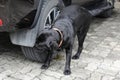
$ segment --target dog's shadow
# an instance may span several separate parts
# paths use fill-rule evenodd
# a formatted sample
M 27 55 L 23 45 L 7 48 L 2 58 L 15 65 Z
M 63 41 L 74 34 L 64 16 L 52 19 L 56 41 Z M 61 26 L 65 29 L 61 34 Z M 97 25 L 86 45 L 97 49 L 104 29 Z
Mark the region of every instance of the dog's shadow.
M 20 51 L 20 48 L 19 47 L 12 44 L 9 37 L 9 33 L 5 32 L 1 32 L 0 35 L 0 53 L 2 53 L 12 51 L 17 51 L 15 50 L 19 51 L 18 50 Z

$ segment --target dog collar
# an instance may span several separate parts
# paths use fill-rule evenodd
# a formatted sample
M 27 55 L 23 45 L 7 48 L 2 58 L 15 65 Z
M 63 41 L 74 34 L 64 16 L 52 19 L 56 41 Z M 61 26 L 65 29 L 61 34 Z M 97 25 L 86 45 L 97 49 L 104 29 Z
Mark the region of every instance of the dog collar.
M 57 31 L 60 35 L 61 41 L 60 39 L 59 46 L 60 48 L 63 42 L 63 33 L 61 32 L 62 31 L 57 28 L 53 28 L 53 30 Z

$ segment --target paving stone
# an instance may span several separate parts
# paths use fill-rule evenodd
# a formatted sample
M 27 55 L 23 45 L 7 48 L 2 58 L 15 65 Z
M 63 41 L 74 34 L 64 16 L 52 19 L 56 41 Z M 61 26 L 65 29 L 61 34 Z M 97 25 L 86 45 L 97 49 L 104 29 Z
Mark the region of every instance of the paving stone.
M 40 79 L 37 77 L 36 77 L 33 79 L 31 80 L 42 80 Z
M 105 76 L 103 76 L 102 80 L 113 80 L 114 78 L 114 77 L 107 75 Z
M 113 64 L 114 61 L 110 59 L 106 59 L 108 58 L 104 59 L 104 60 L 99 67 L 100 68 L 105 69 L 110 68 Z
M 116 76 L 116 78 L 120 78 L 120 71 Z
M 37 76 L 42 80 L 60 80 L 56 78 L 55 77 L 43 74 L 39 75 L 41 76 Z
M 1 67 L 0 69 L 0 73 L 3 73 L 1 72 L 5 71 L 5 69 Z
M 92 41 L 88 41 L 89 43 L 85 48 L 85 50 L 90 51 L 91 51 L 95 48 L 97 47 L 98 43 L 93 40 Z
M 51 62 L 51 67 L 50 65 L 49 69 L 55 72 L 60 72 L 62 75 L 64 68 L 65 64 L 65 60 L 62 58 L 64 60 L 53 60 L 55 61 Z
M 117 42 L 112 38 L 114 37 L 109 38 L 111 37 L 106 37 L 106 39 L 102 42 L 99 44 L 99 46 L 111 49 L 115 47 L 116 46 L 118 42 Z
M 96 72 L 92 73 L 90 78 L 87 79 L 89 80 L 101 80 L 103 75 L 104 75 L 104 74 Z
M 29 80 L 33 79 L 33 77 L 20 73 L 16 73 L 9 76 L 19 80 Z
M 90 53 L 88 54 L 91 54 L 95 56 L 99 56 L 98 55 L 102 57 L 107 57 L 111 50 L 107 48 L 102 46 L 103 47 L 99 46 L 97 47 Z
M 100 64 L 101 63 L 89 63 L 87 67 L 84 68 L 91 71 L 92 71 L 96 70 Z
M 63 78 L 62 76 L 60 80 L 74 80 L 74 77 L 70 76 L 64 76 Z
M 104 59 L 96 57 L 89 55 L 84 54 L 82 55 L 81 56 L 80 61 L 84 63 L 88 63 L 86 64 L 93 63 L 98 63 L 98 64 L 104 61 L 102 60 Z
M 87 70 L 76 68 L 77 69 L 72 69 L 72 73 L 71 76 L 76 77 L 78 77 L 85 80 L 86 79 L 89 77 L 90 77 L 91 72 Z
M 8 70 L 10 70 L 14 72 L 20 71 L 21 69 L 19 65 L 14 65 L 18 63 L 14 63 L 14 62 L 10 64 L 9 61 L 7 65 L 7 62 L 4 66 L 3 64 L 3 69 Z
M 32 71 L 33 67 L 29 65 L 27 66 L 22 69 L 21 70 L 20 72 L 24 74 L 29 72 Z
M 40 75 L 42 71 L 40 68 L 36 68 L 35 70 L 34 68 L 29 72 L 26 74 L 32 77 L 34 77 Z
M 116 68 L 119 68 L 120 70 L 120 60 L 118 60 L 114 62 L 112 66 Z
M 120 51 L 116 50 L 114 50 L 112 51 L 111 52 L 107 57 L 108 58 L 115 61 L 118 60 L 120 60 L 120 53 L 119 55 Z
M 115 78 L 117 79 L 113 79 L 116 80 L 120 80 L 120 78 Z
M 62 74 L 56 71 L 46 70 L 44 73 L 44 74 L 55 77 L 55 78 L 59 78 L 63 76 L 63 72 Z
M 111 68 L 109 69 L 98 69 L 95 71 L 100 73 L 109 75 L 114 76 L 119 72 L 115 71 L 114 72 Z
M 78 60 L 77 64 L 78 62 L 77 67 L 82 68 L 88 67 L 86 66 L 89 64 L 79 61 Z
M 1 73 L 0 74 L 0 80 L 4 79 L 6 77 L 11 75 L 12 73 L 13 75 L 13 72 L 9 70 L 7 70 Z
M 78 77 L 73 80 L 84 80 Z
M 10 78 L 11 77 L 7 77 L 4 79 L 2 80 L 19 80 L 21 79 Z

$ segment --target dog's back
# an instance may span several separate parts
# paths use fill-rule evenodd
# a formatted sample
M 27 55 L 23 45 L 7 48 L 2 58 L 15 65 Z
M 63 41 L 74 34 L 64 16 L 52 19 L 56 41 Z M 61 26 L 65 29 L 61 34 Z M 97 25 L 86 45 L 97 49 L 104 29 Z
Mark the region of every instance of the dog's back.
M 89 10 L 86 10 L 86 9 L 79 5 L 72 5 L 70 6 L 69 6 L 65 8 L 61 11 L 61 13 L 60 18 L 61 16 L 65 18 L 71 18 L 74 22 L 75 19 L 79 17 L 84 17 L 84 18 L 92 15 L 87 11 Z M 82 16 L 80 16 L 80 15 L 81 15 Z
M 75 32 L 78 30 L 80 30 L 81 26 L 86 25 L 87 22 L 89 24 L 91 21 L 92 15 L 88 12 L 89 11 L 79 5 L 71 5 L 63 9 L 55 22 L 62 22 L 66 24 L 68 23 L 70 25 L 69 23 L 71 23 L 73 29 L 74 27 Z M 71 27 L 69 26 L 65 26 L 68 27 L 69 27 L 69 28 L 66 29 L 69 29 Z

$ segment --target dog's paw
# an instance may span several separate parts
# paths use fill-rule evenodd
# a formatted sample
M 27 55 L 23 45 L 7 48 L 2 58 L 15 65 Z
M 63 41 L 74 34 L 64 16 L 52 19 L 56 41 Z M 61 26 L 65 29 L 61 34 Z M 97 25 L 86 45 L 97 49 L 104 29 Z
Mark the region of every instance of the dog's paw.
M 65 70 L 64 73 L 64 75 L 70 75 L 71 73 L 71 71 L 69 70 Z
M 71 58 L 74 59 L 79 59 L 79 56 L 75 55 Z
M 49 66 L 47 65 L 43 65 L 42 64 L 41 69 L 48 69 Z

